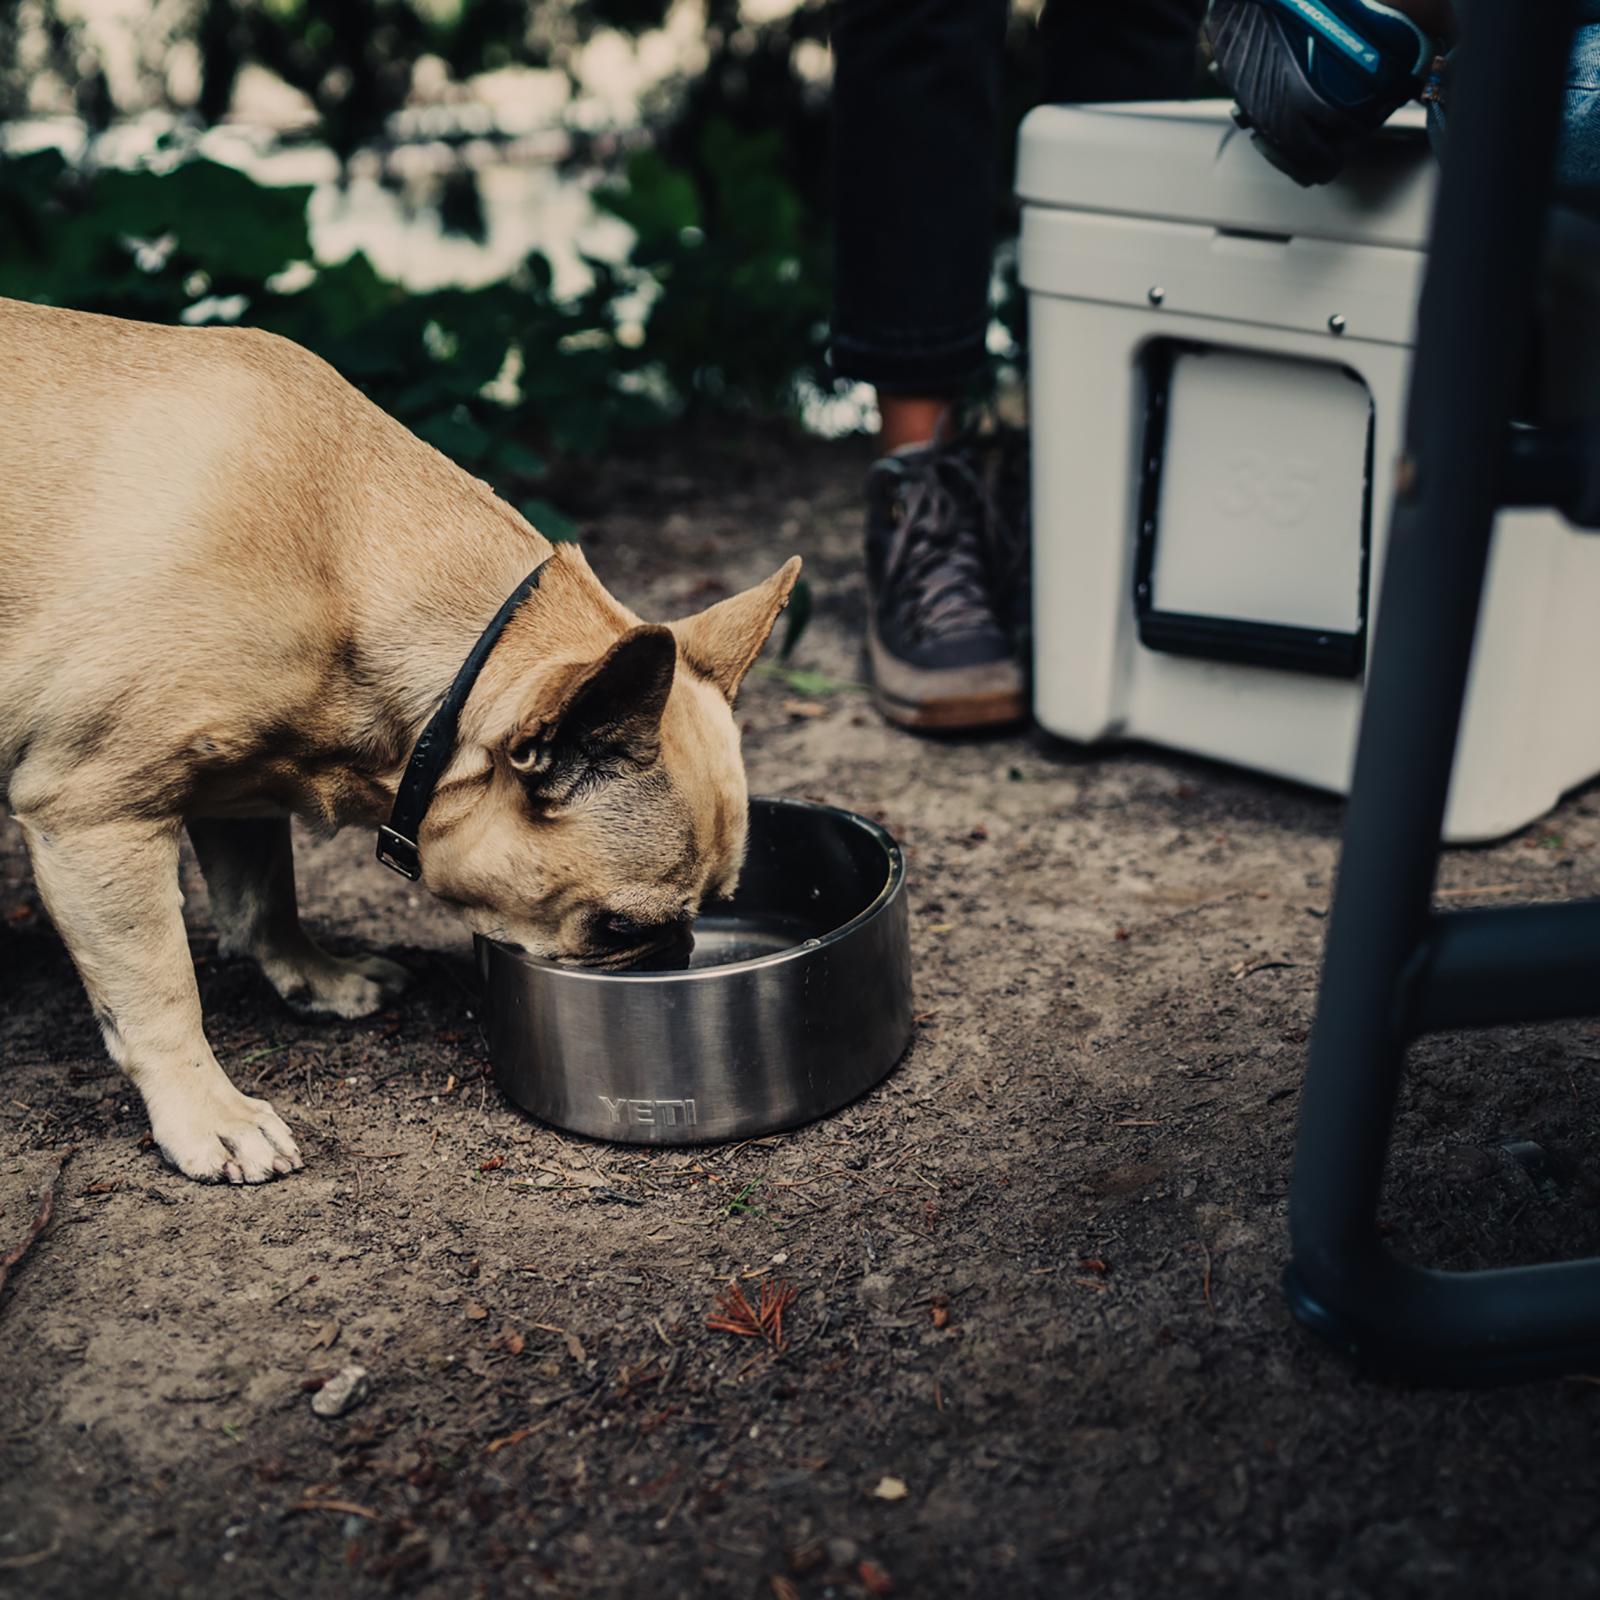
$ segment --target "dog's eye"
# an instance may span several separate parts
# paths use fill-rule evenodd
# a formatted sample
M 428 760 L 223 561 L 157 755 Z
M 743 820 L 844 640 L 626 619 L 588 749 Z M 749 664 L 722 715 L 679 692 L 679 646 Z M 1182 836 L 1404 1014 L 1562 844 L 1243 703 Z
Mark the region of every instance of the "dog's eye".
M 519 768 L 528 768 L 534 766 L 540 752 L 540 745 L 537 737 L 529 737 L 518 742 L 509 749 L 509 757 L 513 765 Z
M 612 913 L 602 919 L 602 929 L 607 937 L 620 940 L 630 940 L 642 937 L 649 931 L 645 924 L 622 913 Z

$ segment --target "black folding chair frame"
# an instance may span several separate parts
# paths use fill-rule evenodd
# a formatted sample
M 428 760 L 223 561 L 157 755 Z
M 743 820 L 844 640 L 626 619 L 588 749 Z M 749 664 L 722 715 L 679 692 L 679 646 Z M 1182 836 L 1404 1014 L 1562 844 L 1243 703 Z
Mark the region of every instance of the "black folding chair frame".
M 1302 1106 L 1291 1198 L 1292 1257 L 1284 1287 L 1295 1317 L 1371 1368 L 1429 1382 L 1492 1382 L 1600 1364 L 1600 1258 L 1475 1272 L 1443 1272 L 1397 1262 L 1379 1239 L 1375 1218 L 1405 1052 L 1426 1031 L 1600 1014 L 1600 901 L 1486 911 L 1439 913 L 1432 905 L 1442 826 L 1495 515 L 1503 503 L 1560 503 L 1572 485 L 1571 451 L 1520 438 L 1513 463 L 1510 427 L 1526 359 L 1557 142 L 1562 72 L 1576 16 L 1573 0 L 1479 0 L 1467 15 L 1420 315 L 1407 429 L 1367 682 L 1365 706 Z

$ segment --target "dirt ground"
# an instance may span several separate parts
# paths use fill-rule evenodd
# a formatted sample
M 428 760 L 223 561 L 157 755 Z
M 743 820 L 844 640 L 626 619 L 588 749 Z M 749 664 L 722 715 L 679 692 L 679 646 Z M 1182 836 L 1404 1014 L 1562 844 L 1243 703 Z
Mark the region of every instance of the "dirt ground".
M 728 1596 L 1573 1595 L 1600 1591 L 1599 1390 L 1593 1377 L 1460 1395 L 1362 1381 L 1292 1328 L 1279 1296 L 1289 1154 L 1340 820 L 1334 800 L 1147 749 L 1082 753 L 1031 734 L 934 745 L 886 730 L 857 691 L 813 695 L 823 714 L 799 715 L 794 686 L 763 675 L 742 700 L 753 789 L 836 801 L 884 819 L 908 847 L 919 1026 L 910 1054 L 881 1089 L 819 1126 L 730 1148 L 672 1152 L 602 1147 L 532 1124 L 487 1082 L 466 942 L 451 920 L 374 863 L 366 833 L 300 844 L 304 910 L 335 947 L 376 946 L 412 967 L 417 987 L 395 1010 L 364 1023 L 313 1027 L 289 1016 L 251 969 L 218 959 L 193 867 L 188 903 L 211 1040 L 238 1083 L 275 1101 L 309 1158 L 303 1174 L 247 1191 L 188 1184 L 143 1146 L 139 1104 L 108 1065 L 63 949 L 37 906 L 14 826 L 0 822 L 0 1257 L 23 1238 L 58 1167 L 56 1219 L 0 1293 L 0 1589 L 32 1596 Z M 1416 1055 L 1386 1208 L 1397 1242 L 1417 1258 L 1460 1264 L 1593 1250 L 1600 1029 L 1586 1026 L 1436 1040 Z M 585 541 L 603 578 L 647 614 L 675 615 L 804 552 L 818 605 L 797 664 L 854 680 L 864 601 L 857 566 L 860 447 L 747 440 L 620 469 Z M 1458 904 L 1600 892 L 1600 797 L 1588 792 L 1522 837 L 1448 858 L 1443 885 Z M 705 1325 L 733 1278 L 795 1286 L 782 1354 Z M 312 1414 L 310 1388 L 351 1360 L 371 1369 L 371 1399 L 335 1421 Z M 1500 1149 L 1519 1137 L 1544 1146 L 1554 1173 L 1531 1172 Z

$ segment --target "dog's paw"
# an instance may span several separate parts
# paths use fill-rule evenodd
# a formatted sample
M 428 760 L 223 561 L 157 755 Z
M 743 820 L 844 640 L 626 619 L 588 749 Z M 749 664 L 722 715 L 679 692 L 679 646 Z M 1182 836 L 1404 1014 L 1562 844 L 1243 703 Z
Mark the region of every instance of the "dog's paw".
M 243 1095 L 228 1083 L 157 1111 L 152 1107 L 152 1135 L 165 1160 L 189 1177 L 204 1182 L 261 1183 L 298 1169 L 304 1165 L 292 1133 L 268 1102 Z
M 407 970 L 381 957 L 368 955 L 343 960 L 318 950 L 313 955 L 295 962 L 263 962 L 265 973 L 290 1008 L 305 1016 L 331 1016 L 349 1020 L 368 1016 L 402 993 L 411 981 Z

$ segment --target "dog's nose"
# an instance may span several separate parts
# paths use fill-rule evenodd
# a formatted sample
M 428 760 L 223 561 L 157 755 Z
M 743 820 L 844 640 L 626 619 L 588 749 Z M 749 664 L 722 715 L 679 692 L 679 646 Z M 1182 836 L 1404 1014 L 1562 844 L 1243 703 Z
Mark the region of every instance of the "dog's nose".
M 599 917 L 595 929 L 596 942 L 607 948 L 619 951 L 681 938 L 688 933 L 692 921 L 687 914 L 649 922 L 623 913 L 612 912 Z

